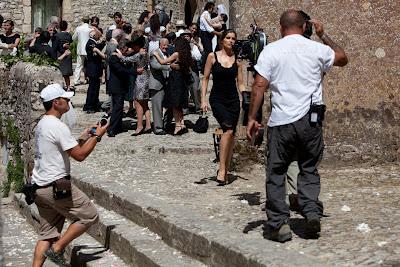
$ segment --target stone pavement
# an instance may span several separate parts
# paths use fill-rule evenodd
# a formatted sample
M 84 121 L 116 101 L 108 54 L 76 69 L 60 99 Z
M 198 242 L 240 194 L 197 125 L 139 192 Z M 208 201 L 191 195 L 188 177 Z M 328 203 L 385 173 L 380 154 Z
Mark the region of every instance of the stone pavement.
M 149 134 L 136 137 L 129 136 L 133 131 L 118 135 L 114 138 L 105 137 L 88 159 L 81 163 L 73 162 L 72 175 L 81 177 L 117 194 L 116 192 L 135 194 L 140 193 L 164 202 L 182 206 L 201 218 L 205 218 L 212 224 L 232 229 L 232 235 L 241 235 L 244 241 L 248 237 L 263 240 L 263 225 L 267 217 L 262 209 L 265 198 L 265 174 L 263 165 L 256 164 L 241 172 L 233 173 L 234 181 L 226 187 L 218 187 L 214 181 L 218 165 L 212 162 L 215 157 L 213 152 L 212 133 L 217 124 L 210 114 L 210 128 L 207 134 L 197 134 L 192 131 L 178 138 L 170 135 L 160 136 Z M 334 167 L 325 162 L 320 171 L 322 183 L 321 199 L 325 207 L 325 216 L 322 220 L 322 233 L 319 239 L 304 239 L 302 231 L 303 219 L 293 212 L 291 226 L 294 233 L 293 241 L 282 244 L 266 241 L 266 245 L 289 251 L 294 251 L 330 265 L 343 266 L 370 265 L 374 266 L 383 265 L 391 266 L 400 265 L 400 228 L 398 224 L 400 214 L 397 210 L 400 191 L 400 167 L 396 164 L 373 166 Z M 87 115 L 78 108 L 79 123 L 73 133 L 77 134 L 88 124 L 100 118 L 100 113 Z M 82 106 L 83 95 L 79 93 L 72 101 L 78 106 Z M 198 118 L 195 114 L 184 117 L 193 122 Z M 285 265 L 285 258 L 280 264 Z
M 151 237 L 161 238 L 165 243 L 210 266 L 400 266 L 400 260 L 400 214 L 397 210 L 400 190 L 400 166 L 396 164 L 372 165 L 365 164 L 351 167 L 335 167 L 326 161 L 320 169 L 322 184 L 321 199 L 324 203 L 325 216 L 322 220 L 322 233 L 318 239 L 307 239 L 302 232 L 304 221 L 298 214 L 291 212 L 291 227 L 294 233 L 293 240 L 284 244 L 268 241 L 263 238 L 263 226 L 267 217 L 262 209 L 265 202 L 265 177 L 264 166 L 249 161 L 233 174 L 233 183 L 220 188 L 214 180 L 218 166 L 214 161 L 212 132 L 218 125 L 210 113 L 210 128 L 207 134 L 198 134 L 191 131 L 185 135 L 177 137 L 169 135 L 159 136 L 148 134 L 135 137 L 130 136 L 133 130 L 110 139 L 107 135 L 83 163 L 72 161 L 72 174 L 77 185 L 99 204 L 114 211 L 107 211 L 99 207 L 102 220 L 100 228 L 117 225 L 116 234 L 111 236 L 111 250 L 116 249 L 125 257 L 131 254 L 146 255 L 146 264 L 133 258 L 131 266 L 199 266 L 198 261 L 187 264 L 170 264 L 164 260 L 152 259 L 151 254 L 159 249 L 142 238 L 136 239 L 145 233 Z M 98 120 L 102 114 L 85 114 L 81 109 L 85 100 L 85 86 L 81 86 L 72 100 L 78 113 L 78 124 L 72 131 L 77 137 L 84 127 Z M 164 248 L 175 257 L 171 262 L 178 262 L 180 253 L 172 249 Z M 91 236 L 103 238 L 104 231 L 95 227 Z M 197 115 L 189 115 L 184 118 L 195 122 Z M 104 100 L 108 97 L 102 92 L 100 98 Z M 122 218 L 113 212 L 120 213 L 129 219 Z M 18 255 L 24 255 L 29 252 L 18 251 Z M 29 248 L 32 252 L 34 243 Z M 28 242 L 34 242 L 31 237 Z

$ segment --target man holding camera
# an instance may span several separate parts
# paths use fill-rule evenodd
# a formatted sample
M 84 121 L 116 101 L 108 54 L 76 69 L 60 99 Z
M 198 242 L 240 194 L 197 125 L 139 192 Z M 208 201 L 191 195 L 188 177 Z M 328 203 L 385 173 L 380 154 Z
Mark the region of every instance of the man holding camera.
M 92 225 L 98 221 L 98 214 L 96 208 L 87 196 L 70 182 L 70 157 L 82 162 L 92 151 L 106 131 L 108 124 L 102 126 L 97 124 L 94 132 L 90 127 L 84 131 L 79 139 L 79 144 L 72 135 L 70 129 L 60 120 L 61 116 L 69 110 L 69 102 L 74 92 L 65 92 L 59 84 L 51 84 L 42 90 L 41 96 L 46 112 L 37 125 L 35 132 L 35 162 L 31 180 L 34 190 L 34 199 L 40 215 L 39 221 L 40 225 L 39 230 L 40 237 L 34 252 L 33 267 L 42 266 L 47 257 L 60 266 L 69 266 L 63 255 L 64 249 L 70 242 L 81 235 Z M 65 234 L 61 235 L 66 216 L 72 221 Z
M 323 149 L 322 123 L 325 107 L 322 103 L 322 81 L 323 73 L 329 70 L 332 66 L 345 66 L 348 60 L 344 50 L 332 41 L 324 31 L 323 25 L 315 20 L 306 21 L 300 12 L 296 10 L 288 10 L 283 13 L 280 19 L 280 28 L 282 39 L 272 43 L 265 47 L 261 54 L 255 67 L 257 73 L 253 85 L 247 132 L 248 139 L 257 134 L 260 125 L 256 120 L 256 113 L 262 101 L 265 89 L 271 88 L 271 99 L 272 109 L 268 124 L 268 141 L 266 170 L 267 174 L 266 188 L 268 201 L 266 208 L 268 219 L 267 224 L 269 228 L 268 239 L 286 243 L 292 236 L 288 222 L 290 214 L 288 206 L 285 201 L 285 176 L 289 165 L 293 160 L 292 156 L 296 154 L 300 171 L 298 182 L 298 188 L 300 211 L 307 221 L 307 232 L 311 235 L 317 235 L 320 230 L 320 219 L 323 213 L 323 207 L 318 198 L 320 191 L 320 177 L 317 170 L 318 165 L 322 159 Z M 324 44 L 313 41 L 302 36 L 306 28 L 306 23 L 312 23 L 318 36 Z

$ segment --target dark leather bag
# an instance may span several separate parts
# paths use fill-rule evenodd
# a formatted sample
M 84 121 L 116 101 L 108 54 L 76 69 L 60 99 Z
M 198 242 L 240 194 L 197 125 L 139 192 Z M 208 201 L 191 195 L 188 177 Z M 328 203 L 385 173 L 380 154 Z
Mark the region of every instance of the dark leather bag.
M 53 196 L 55 200 L 62 199 L 66 198 L 71 196 L 71 181 L 69 177 L 65 177 L 57 180 L 53 182 Z
M 209 125 L 208 118 L 205 114 L 204 114 L 200 116 L 193 127 L 193 131 L 195 131 L 197 133 L 206 133 L 208 130 Z

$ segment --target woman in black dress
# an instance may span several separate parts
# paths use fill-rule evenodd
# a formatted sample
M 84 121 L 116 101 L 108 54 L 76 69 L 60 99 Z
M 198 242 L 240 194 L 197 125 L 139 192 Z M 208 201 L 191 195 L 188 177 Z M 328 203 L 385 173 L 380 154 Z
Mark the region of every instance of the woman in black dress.
M 56 42 L 55 47 L 57 54 L 57 58 L 58 58 L 64 54 L 66 50 L 70 50 L 70 45 L 72 42 L 72 38 L 71 34 L 68 32 L 67 33 L 68 23 L 64 20 L 60 22 L 60 32 L 59 32 L 55 34 L 55 38 Z M 63 77 L 65 81 L 67 91 L 71 90 L 70 89 L 70 78 L 73 74 L 72 67 L 72 57 L 71 55 L 67 55 L 60 60 L 60 70 Z
M 169 76 L 169 86 L 165 93 L 164 104 L 166 108 L 172 108 L 173 114 L 175 121 L 175 126 L 174 135 L 181 135 L 187 133 L 188 131 L 184 124 L 183 115 L 183 108 L 188 108 L 188 90 L 191 77 L 191 71 L 192 61 L 190 43 L 182 37 L 177 37 L 175 44 L 175 52 L 169 57 L 165 59 L 161 58 L 158 53 L 154 53 L 154 55 L 161 64 L 165 64 L 174 63 L 179 65 L 179 70 L 171 69 Z
M 4 34 L 0 34 L 0 38 L 1 42 L 8 45 L 8 50 L 9 48 L 11 52 L 14 48 L 17 48 L 20 42 L 20 36 L 18 33 L 14 33 L 13 31 L 14 27 L 14 22 L 11 20 L 7 20 L 3 22 L 2 27 L 4 30 Z
M 209 97 L 212 110 L 214 115 L 223 131 L 220 143 L 220 163 L 219 170 L 217 174 L 217 180 L 219 184 L 223 185 L 228 182 L 228 173 L 233 151 L 234 141 L 234 136 L 240 112 L 240 103 L 238 87 L 241 91 L 245 89 L 243 81 L 242 64 L 236 60 L 236 57 L 233 51 L 233 47 L 237 36 L 234 30 L 227 30 L 222 33 L 220 44 L 221 51 L 209 53 L 205 66 L 203 82 L 202 83 L 202 108 L 203 112 L 207 111 L 208 107 L 206 95 L 210 74 L 211 72 L 213 76 L 213 86 Z

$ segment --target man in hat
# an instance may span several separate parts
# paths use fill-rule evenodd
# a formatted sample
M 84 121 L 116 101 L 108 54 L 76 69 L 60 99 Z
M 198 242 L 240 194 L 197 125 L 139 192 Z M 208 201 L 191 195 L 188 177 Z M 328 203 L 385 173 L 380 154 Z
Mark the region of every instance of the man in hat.
M 84 66 L 87 54 L 86 51 L 86 45 L 89 39 L 89 34 L 91 30 L 90 26 L 89 25 L 89 20 L 90 20 L 89 16 L 86 16 L 82 18 L 82 22 L 84 22 L 79 26 L 77 27 L 72 37 L 73 40 L 78 42 L 77 47 L 77 64 L 74 73 L 74 85 L 78 85 L 82 82 L 80 82 L 80 78 L 81 72 Z
M 185 32 L 186 26 L 183 20 L 178 20 L 176 23 L 175 28 L 176 26 L 176 33 L 175 31 L 176 37 L 179 37 L 182 32 L 183 34 L 184 30 Z
M 92 151 L 106 131 L 108 126 L 94 125 L 84 131 L 77 142 L 73 136 L 68 126 L 60 120 L 61 116 L 69 110 L 69 102 L 74 92 L 65 92 L 59 84 L 51 84 L 43 89 L 40 95 L 46 112 L 39 122 L 35 130 L 35 154 L 34 167 L 31 178 L 34 190 L 35 202 L 39 212 L 39 240 L 36 244 L 32 267 L 42 266 L 47 257 L 59 266 L 70 266 L 66 261 L 63 255 L 65 247 L 72 241 L 87 231 L 89 227 L 98 221 L 98 214 L 96 208 L 87 196 L 70 182 L 70 157 L 82 162 Z M 74 222 L 67 229 L 65 233 L 61 235 L 66 216 Z M 90 130 L 93 126 L 96 130 Z

